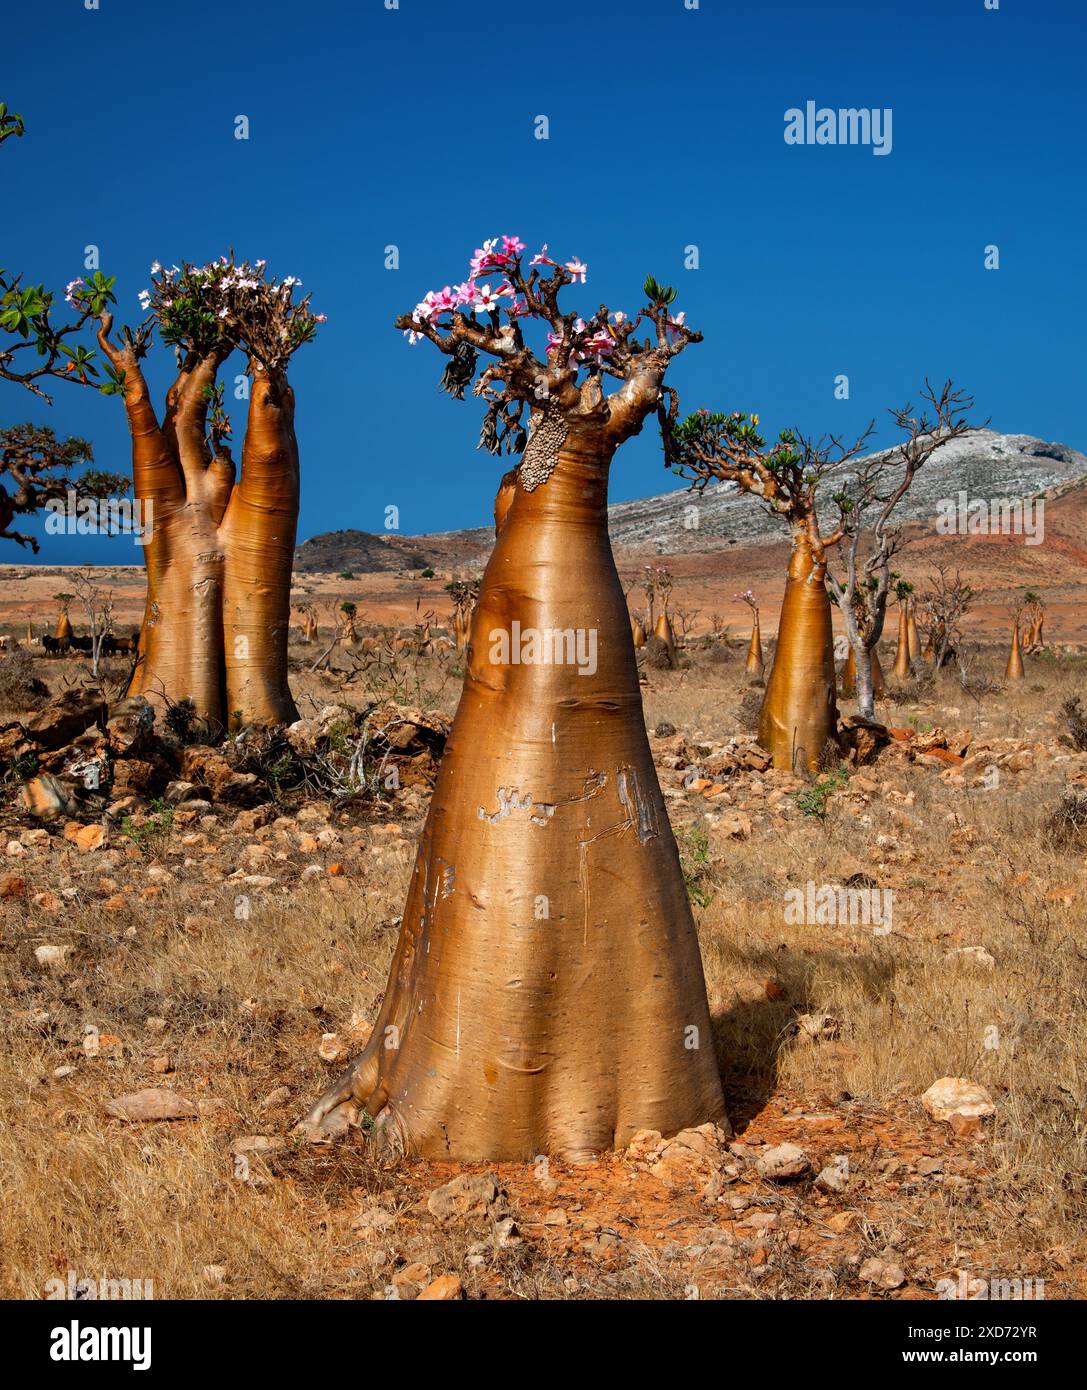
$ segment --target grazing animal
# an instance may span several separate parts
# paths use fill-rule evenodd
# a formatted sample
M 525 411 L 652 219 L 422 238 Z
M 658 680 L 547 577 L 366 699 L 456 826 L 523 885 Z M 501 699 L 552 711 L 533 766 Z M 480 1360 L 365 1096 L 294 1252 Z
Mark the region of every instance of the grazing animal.
M 45 652 L 55 655 L 62 655 L 68 653 L 72 640 L 68 637 L 56 637 L 46 634 L 41 639 Z

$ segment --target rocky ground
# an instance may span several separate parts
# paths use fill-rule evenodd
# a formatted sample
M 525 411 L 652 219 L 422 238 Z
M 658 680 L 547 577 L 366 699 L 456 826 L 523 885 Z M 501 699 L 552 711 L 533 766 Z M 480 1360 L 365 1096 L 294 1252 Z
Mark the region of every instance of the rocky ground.
M 293 1131 L 298 1117 L 365 1038 L 381 997 L 412 857 L 456 691 L 438 676 L 441 709 L 331 697 L 332 677 L 306 687 L 315 713 L 272 739 L 239 739 L 214 750 L 191 742 L 185 729 L 153 730 L 143 706 L 83 683 L 0 727 L 0 759 L 9 771 L 0 818 L 0 958 L 7 1001 L 0 1072 L 3 1292 L 33 1298 L 53 1276 L 153 1278 L 157 1297 L 589 1298 L 975 1298 L 996 1279 L 1043 1279 L 1046 1298 L 1082 1297 L 1087 1196 L 1083 1150 L 1087 757 L 1063 704 L 1083 687 L 1083 659 L 1033 659 L 1022 687 L 996 690 L 976 705 L 949 673 L 886 702 L 878 731 L 853 722 L 853 754 L 814 783 L 770 770 L 748 727 L 753 701 L 738 655 L 691 652 L 680 671 L 646 671 L 644 695 L 651 740 L 698 921 L 732 1132 L 708 1126 L 676 1136 L 640 1133 L 627 1150 L 576 1168 L 556 1161 L 476 1166 L 409 1162 L 376 1155 L 361 1132 L 334 1146 L 305 1146 Z M 892 893 L 891 920 L 794 919 L 787 908 L 818 890 Z

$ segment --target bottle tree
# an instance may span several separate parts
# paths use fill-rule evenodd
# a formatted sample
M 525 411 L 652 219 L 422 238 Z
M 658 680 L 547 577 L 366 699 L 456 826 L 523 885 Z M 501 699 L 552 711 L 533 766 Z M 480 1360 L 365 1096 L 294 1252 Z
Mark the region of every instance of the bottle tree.
M 607 534 L 607 486 L 612 457 L 652 413 L 672 359 L 699 337 L 671 310 L 674 293 L 646 280 L 647 305 L 633 318 L 600 307 L 583 319 L 559 302 L 568 286 L 587 278 L 581 261 L 556 262 L 543 250 L 525 265 L 523 242 L 509 235 L 477 249 L 464 283 L 432 292 L 398 323 L 412 342 L 427 341 L 448 359 L 442 383 L 458 399 L 470 388 L 484 406 L 481 446 L 522 456 L 500 483 L 495 505 L 496 544 L 483 577 L 467 643 L 465 683 L 423 831 L 387 987 L 370 1042 L 339 1082 L 313 1108 L 306 1125 L 314 1139 L 361 1121 L 411 1154 L 462 1159 L 529 1159 L 541 1154 L 583 1157 L 626 1143 L 639 1127 L 668 1133 L 725 1117 L 695 926 L 645 730 L 628 613 Z
M 148 588 L 136 671 L 130 690 L 162 706 L 189 699 L 207 729 L 276 724 L 297 718 L 287 679 L 291 576 L 299 499 L 299 459 L 294 427 L 294 395 L 286 376 L 290 358 L 312 338 L 324 316 L 311 313 L 308 295 L 296 302 L 294 276 L 277 283 L 267 275 L 265 261 L 237 262 L 232 255 L 207 265 L 151 266 L 151 288 L 139 294 L 144 320 L 112 340 L 113 314 L 103 312 L 97 337 L 124 403 L 132 442 L 134 494 L 151 522 L 151 536 L 144 549 Z M 218 373 L 236 349 L 245 353 L 249 387 L 248 419 L 239 475 L 230 448 L 231 426 Z M 178 373 L 157 416 L 140 363 L 149 351 L 155 327 L 174 354 Z M 84 302 L 85 290 L 76 282 L 69 292 L 77 306 Z
M 742 491 L 760 499 L 769 512 L 790 528 L 792 546 L 774 656 L 759 715 L 758 742 L 773 756 L 775 767 L 791 770 L 815 770 L 837 737 L 837 710 L 831 605 L 827 587 L 828 553 L 846 534 L 840 526 L 826 533 L 821 529 L 817 508 L 817 491 L 824 476 L 860 452 L 869 433 L 848 448 L 835 439 L 815 441 L 785 429 L 771 446 L 759 431 L 759 416 L 699 410 L 680 421 L 677 394 L 667 388 L 659 412 L 666 464 L 701 491 L 713 480 L 734 481 Z

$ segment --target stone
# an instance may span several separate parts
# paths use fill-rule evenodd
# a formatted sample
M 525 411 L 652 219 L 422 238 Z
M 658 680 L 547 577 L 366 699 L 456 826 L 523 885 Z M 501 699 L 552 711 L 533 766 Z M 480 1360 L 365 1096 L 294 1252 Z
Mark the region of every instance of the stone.
M 739 813 L 723 816 L 718 823 L 716 828 L 723 834 L 733 839 L 749 839 L 752 833 L 752 823 L 750 817 Z
M 501 1193 L 496 1177 L 492 1174 L 477 1175 L 463 1174 L 430 1192 L 427 1201 L 427 1210 L 441 1223 L 487 1215 L 498 1205 Z
M 409 1301 L 417 1299 L 422 1289 L 426 1287 L 430 1277 L 430 1266 L 416 1260 L 394 1273 L 391 1282 L 400 1300 Z
M 63 966 L 71 947 L 66 945 L 54 945 L 46 944 L 35 948 L 35 958 L 41 967 L 47 969 L 56 969 Z
M 810 1172 L 812 1165 L 809 1157 L 803 1149 L 791 1143 L 785 1143 L 766 1150 L 757 1158 L 755 1166 L 760 1176 L 769 1181 L 778 1182 L 786 1182 L 796 1180 L 803 1177 Z
M 427 1285 L 418 1295 L 417 1301 L 450 1301 L 457 1300 L 463 1297 L 463 1288 L 460 1280 L 457 1276 L 450 1274 L 445 1274 L 440 1276 Z
M 995 959 L 987 949 L 981 946 L 974 945 L 957 948 L 947 953 L 944 957 L 945 963 L 979 967 L 985 969 L 993 969 L 996 964 Z
M 352 1222 L 352 1230 L 358 1232 L 371 1235 L 388 1229 L 396 1224 L 398 1218 L 392 1213 L 377 1205 L 366 1208 Z
M 192 782 L 176 779 L 168 783 L 163 794 L 163 798 L 167 805 L 178 806 L 199 799 L 199 790 Z
M 318 1050 L 318 1054 L 322 1060 L 331 1063 L 341 1063 L 347 1059 L 348 1053 L 347 1048 L 336 1032 L 323 1034 Z
M 260 789 L 257 774 L 237 772 L 219 750 L 202 745 L 188 745 L 182 751 L 179 774 L 181 779 L 191 782 L 198 787 L 208 789 L 215 801 L 242 806 L 251 804 L 258 796 Z
M 138 758 L 128 758 L 114 764 L 112 794 L 119 799 L 148 797 L 156 793 L 163 780 L 164 774 L 158 763 Z
M 944 1159 L 937 1157 L 924 1157 L 917 1162 L 916 1170 L 920 1176 L 930 1176 L 942 1172 L 944 1167 Z
M 663 1146 L 663 1141 L 661 1133 L 655 1130 L 642 1129 L 635 1132 L 626 1148 L 625 1153 L 628 1160 L 632 1162 L 638 1162 L 645 1161 L 656 1154 Z
M 901 1264 L 878 1257 L 871 1257 L 861 1265 L 859 1276 L 863 1281 L 873 1283 L 886 1290 L 898 1289 L 907 1279 Z
M 834 1038 L 839 1035 L 841 1028 L 840 1022 L 828 1013 L 805 1013 L 798 1016 L 796 1020 L 799 1034 L 815 1040 L 822 1038 Z
M 119 757 L 136 756 L 153 742 L 154 711 L 147 699 L 140 694 L 123 699 L 111 707 L 106 725 L 106 733 L 111 751 Z
M 126 1122 L 163 1121 L 196 1118 L 198 1113 L 194 1105 L 187 1099 L 172 1091 L 162 1088 L 147 1088 L 107 1101 L 104 1107 L 106 1114 Z
M 921 1102 L 930 1117 L 939 1122 L 950 1122 L 955 1115 L 965 1119 L 982 1119 L 994 1115 L 996 1108 L 988 1091 L 982 1086 L 966 1078 L 949 1076 L 938 1079 L 922 1096 Z
M 71 815 L 79 808 L 70 787 L 52 774 L 44 773 L 31 779 L 21 788 L 20 797 L 23 805 L 31 815 L 44 820 Z
M 106 843 L 106 829 L 100 824 L 80 825 L 73 823 L 65 827 L 64 838 L 75 845 L 83 853 L 88 853 L 102 848 Z
M 849 1168 L 847 1155 L 835 1155 L 830 1164 L 821 1169 L 815 1180 L 815 1185 L 823 1190 L 834 1193 L 839 1193 L 845 1190 L 849 1183 Z
M 50 750 L 62 748 L 94 725 L 105 727 L 108 714 L 107 706 L 101 690 L 96 687 L 74 687 L 61 693 L 25 725 L 27 736 L 40 746 Z
M 25 878 L 13 871 L 0 875 L 0 899 L 26 898 L 27 893 L 27 884 Z

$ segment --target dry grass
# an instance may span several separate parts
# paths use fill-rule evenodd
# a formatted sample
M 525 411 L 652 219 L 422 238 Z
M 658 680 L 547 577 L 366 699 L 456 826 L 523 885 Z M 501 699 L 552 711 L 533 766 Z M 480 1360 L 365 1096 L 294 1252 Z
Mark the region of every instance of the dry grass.
M 284 1134 L 336 1069 L 317 1056 L 321 1036 L 375 1015 L 411 865 L 413 822 L 402 837 L 334 824 L 347 877 L 299 883 L 295 826 L 268 831 L 284 889 L 254 894 L 249 918 L 235 916 L 237 884 L 221 880 L 239 846 L 209 826 L 210 850 L 174 829 L 153 849 L 160 893 L 140 899 L 152 858 L 122 841 L 105 860 L 60 846 L 4 865 L 26 876 L 28 896 L 1 901 L 0 985 L 6 997 L 0 1076 L 0 1264 L 6 1296 L 34 1298 L 57 1272 L 153 1279 L 158 1297 L 329 1298 L 383 1296 L 395 1260 L 426 1259 L 461 1273 L 467 1293 L 530 1298 L 683 1297 L 691 1276 L 663 1256 L 647 1223 L 616 1268 L 594 1271 L 533 1241 L 499 1252 L 479 1229 L 449 1233 L 409 1223 L 392 1238 L 361 1239 L 350 1223 L 370 1197 L 407 1214 L 445 1174 L 375 1158 L 361 1141 L 315 1151 L 289 1143 L 252 1169 L 265 1183 L 237 1179 L 231 1149 L 240 1134 Z M 990 1088 L 999 1109 L 991 1128 L 970 1146 L 971 1181 L 906 1188 L 860 1229 L 864 1248 L 932 1249 L 973 1253 L 995 1270 L 1054 1276 L 1085 1249 L 1084 1060 L 1087 1053 L 1087 960 L 1082 922 L 1087 892 L 1085 849 L 1056 844 L 1046 828 L 1063 786 L 1086 759 L 1059 744 L 1061 703 L 1083 685 L 1081 663 L 1031 664 L 1023 687 L 985 699 L 981 719 L 949 673 L 940 675 L 930 700 L 887 706 L 888 721 L 1047 744 L 1034 769 L 1005 775 L 998 793 L 949 786 L 928 767 L 874 767 L 882 792 L 834 797 L 824 823 L 752 789 L 735 798 L 756 823 L 751 839 L 724 838 L 697 802 L 672 798 L 669 809 L 707 848 L 697 872 L 707 905 L 698 912 L 719 1057 L 736 1129 L 754 1128 L 766 1113 L 841 1104 L 934 1142 L 917 1097 L 940 1075 L 966 1075 Z M 694 742 L 727 738 L 745 688 L 740 654 L 724 664 L 699 659 L 685 672 L 653 672 L 645 700 L 649 728 L 666 719 Z M 837 882 L 860 870 L 894 891 L 894 932 L 881 938 L 862 926 L 796 927 L 784 922 L 786 888 Z M 854 1292 L 855 1269 L 828 1255 L 814 1264 L 782 1237 L 771 1256 L 774 1296 L 825 1297 Z M 200 1120 L 127 1127 L 103 1115 L 103 1101 L 127 1091 L 162 1083 L 202 1104 Z M 401 697 L 451 709 L 457 696 L 456 661 L 405 673 Z M 372 698 L 335 675 L 299 675 L 299 705 Z M 796 1014 L 825 1011 L 842 1024 L 831 1044 L 801 1040 Z M 761 1271 L 735 1266 L 718 1288 L 728 1296 L 765 1296 Z M 82 1039 L 89 1026 L 121 1039 L 118 1056 L 87 1058 Z M 951 948 L 984 945 L 997 960 L 991 971 L 948 962 Z M 41 970 L 33 951 L 44 942 L 73 948 L 62 971 Z M 31 902 L 43 890 L 76 890 L 56 916 Z M 102 899 L 130 883 L 130 906 L 104 913 Z M 811 1196 L 792 1196 L 798 1224 L 817 1219 Z

